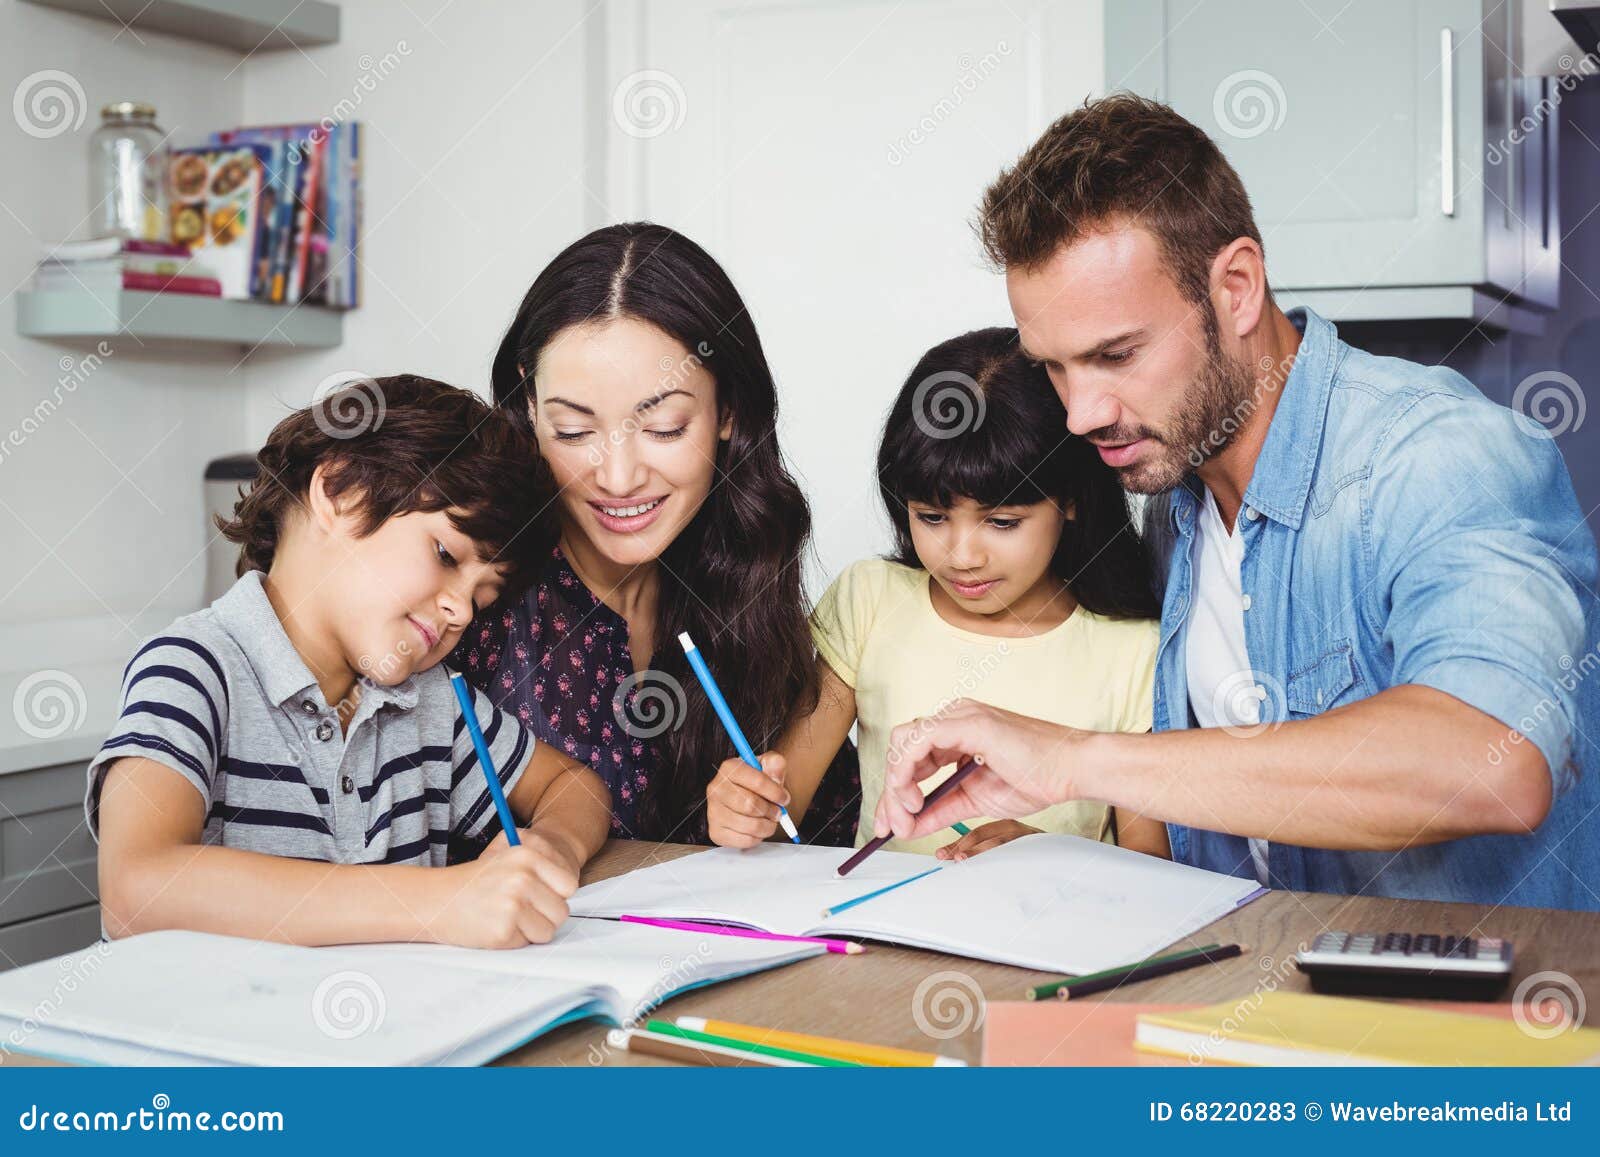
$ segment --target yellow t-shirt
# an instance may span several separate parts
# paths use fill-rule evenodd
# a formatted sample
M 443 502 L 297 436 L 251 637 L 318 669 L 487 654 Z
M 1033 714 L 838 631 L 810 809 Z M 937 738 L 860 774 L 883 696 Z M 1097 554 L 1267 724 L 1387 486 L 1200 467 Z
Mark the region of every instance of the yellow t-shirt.
M 1060 625 L 1032 638 L 1001 638 L 974 633 L 949 624 L 933 609 L 927 572 L 878 558 L 855 562 L 830 586 L 812 613 L 812 634 L 819 653 L 855 693 L 862 787 L 857 845 L 873 838 L 872 821 L 882 791 L 889 738 L 894 726 L 934 715 L 956 698 L 970 698 L 1021 714 L 1088 730 L 1142 732 L 1151 729 L 1154 667 L 1160 627 L 1152 620 L 1110 620 L 1079 607 Z M 1079 801 L 1053 806 L 1022 821 L 1042 830 L 1109 839 L 1109 809 L 1102 803 Z M 959 837 L 951 828 L 916 840 L 889 842 L 891 849 L 929 853 Z M 952 764 L 924 782 L 930 791 L 954 769 Z M 973 828 L 989 820 L 977 817 L 966 822 Z

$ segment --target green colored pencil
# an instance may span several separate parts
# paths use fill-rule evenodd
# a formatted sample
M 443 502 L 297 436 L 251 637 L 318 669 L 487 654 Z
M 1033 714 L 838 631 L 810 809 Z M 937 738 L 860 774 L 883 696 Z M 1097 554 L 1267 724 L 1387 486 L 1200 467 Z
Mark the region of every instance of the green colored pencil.
M 758 1044 L 684 1028 L 672 1022 L 661 1020 L 651 1020 L 645 1027 L 648 1032 L 676 1037 L 687 1041 L 714 1045 L 735 1050 L 823 1067 L 868 1067 L 855 1062 L 809 1054 L 793 1050 Z
M 1026 999 L 1035 1000 L 1055 996 L 1063 988 L 1069 988 L 1080 983 L 1116 976 L 1147 965 L 1165 963 L 1216 950 L 1220 945 L 1210 944 L 1205 946 L 1181 951 L 1076 977 L 1072 977 L 1033 987 L 1026 992 Z

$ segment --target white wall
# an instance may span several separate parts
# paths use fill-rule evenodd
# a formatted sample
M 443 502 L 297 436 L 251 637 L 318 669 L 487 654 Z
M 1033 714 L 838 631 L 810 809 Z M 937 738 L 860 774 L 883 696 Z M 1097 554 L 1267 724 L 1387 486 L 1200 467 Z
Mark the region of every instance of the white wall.
M 243 74 L 244 123 L 318 120 L 349 97 L 365 133 L 364 304 L 346 318 L 344 345 L 328 352 L 256 354 L 247 372 L 247 431 L 257 443 L 292 408 L 306 405 L 318 383 L 330 374 L 416 372 L 487 393 L 492 353 L 533 277 L 556 252 L 588 228 L 583 98 L 590 35 L 579 0 L 530 4 L 469 0 L 426 0 L 402 5 L 382 0 L 344 0 L 340 43 L 308 54 L 283 53 L 253 57 Z
M 1103 84 L 1099 0 L 993 4 L 964 0 L 725 0 L 502 3 L 491 0 L 344 0 L 341 43 L 304 52 L 239 54 L 6 0 L 0 0 L 0 97 L 43 69 L 66 71 L 82 86 L 83 125 L 43 140 L 0 118 L 0 296 L 24 285 L 42 244 L 79 232 L 86 207 L 87 143 L 105 101 L 147 99 L 180 145 L 228 125 L 318 120 L 349 100 L 366 128 L 365 304 L 349 316 L 338 350 L 242 353 L 229 347 L 143 349 L 127 338 L 0 462 L 0 640 L 28 623 L 27 657 L 13 654 L 0 667 L 51 665 L 36 641 L 66 635 L 38 625 L 71 619 L 104 632 L 106 654 L 125 654 L 135 628 L 199 606 L 205 541 L 200 475 L 209 458 L 257 445 L 274 423 L 332 373 L 417 371 L 486 392 L 491 353 L 533 275 L 564 244 L 600 223 L 648 215 L 688 231 L 724 261 L 750 302 L 781 384 L 784 446 L 814 500 L 820 555 L 811 586 L 885 542 L 870 475 L 879 422 L 893 392 L 924 347 L 963 328 L 1008 320 L 1000 280 L 983 268 L 969 222 L 982 187 L 1048 120 Z M 11 310 L 0 313 L 0 436 L 24 420 L 87 348 L 17 337 Z M 668 69 L 688 96 L 681 127 L 647 140 L 625 133 L 612 103 L 620 80 L 640 68 Z
M 810 594 L 854 559 L 885 550 L 889 534 L 876 491 L 875 458 L 883 417 L 914 363 L 933 344 L 975 327 L 1012 323 L 1001 277 L 987 268 L 971 227 L 985 186 L 1053 120 L 1103 85 L 1102 8 L 1099 0 L 909 0 L 678 0 L 669 6 L 615 0 L 609 7 L 606 91 L 638 95 L 637 136 L 612 128 L 607 208 L 615 217 L 647 216 L 687 232 L 723 262 L 748 302 L 780 386 L 782 446 L 813 503 L 816 555 L 806 570 Z
M 16 431 L 22 444 L 0 446 L 0 623 L 23 623 L 59 617 L 104 617 L 115 634 L 136 611 L 193 609 L 201 595 L 202 569 L 196 557 L 204 542 L 200 496 L 205 461 L 245 444 L 242 382 L 226 375 L 238 351 L 149 350 L 122 339 L 96 369 L 80 368 L 92 348 L 25 339 L 16 335 L 13 306 L 0 304 L 0 444 Z M 155 104 L 163 127 L 182 138 L 240 121 L 243 91 L 238 54 L 143 32 L 137 37 L 112 23 L 0 0 L 0 94 L 10 99 L 27 78 L 45 69 L 66 72 L 81 86 L 82 98 L 70 94 L 71 114 L 83 113 L 82 125 L 46 139 L 27 134 L 12 115 L 9 101 L 0 120 L 0 301 L 14 301 L 46 244 L 84 233 L 88 202 L 88 142 L 103 104 L 122 98 Z M 48 415 L 29 422 L 42 401 Z

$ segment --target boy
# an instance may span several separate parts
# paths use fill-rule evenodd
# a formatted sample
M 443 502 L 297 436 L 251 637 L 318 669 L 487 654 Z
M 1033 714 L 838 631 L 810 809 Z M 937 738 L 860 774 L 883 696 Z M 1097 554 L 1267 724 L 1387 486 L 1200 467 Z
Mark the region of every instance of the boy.
M 220 529 L 242 548 L 238 583 L 209 608 L 183 618 L 139 648 L 124 675 L 121 718 L 89 768 L 86 811 L 100 845 L 99 874 L 104 923 L 110 936 L 174 927 L 303 944 L 428 940 L 476 947 L 515 947 L 549 940 L 563 919 L 581 867 L 606 838 L 609 796 L 597 775 L 533 739 L 520 723 L 474 692 L 476 712 L 522 837 L 520 848 L 507 847 L 503 833 L 477 861 L 446 867 L 449 848 L 481 844 L 498 825 L 485 780 L 441 662 L 478 609 L 525 585 L 550 548 L 541 513 L 553 497 L 534 448 L 506 419 L 473 395 L 424 378 L 404 374 L 347 386 L 279 423 L 258 456 L 262 474 Z

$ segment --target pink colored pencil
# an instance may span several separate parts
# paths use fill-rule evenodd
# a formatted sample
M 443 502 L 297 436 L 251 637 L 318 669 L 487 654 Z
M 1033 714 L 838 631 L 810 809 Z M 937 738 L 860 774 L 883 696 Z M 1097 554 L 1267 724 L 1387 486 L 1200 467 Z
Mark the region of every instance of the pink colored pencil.
M 848 941 L 824 938 L 786 935 L 718 924 L 655 918 L 633 915 L 622 915 L 619 921 L 636 923 L 664 928 L 762 940 L 816 944 L 824 946 L 828 952 L 853 955 L 862 953 L 866 950 L 862 945 Z

